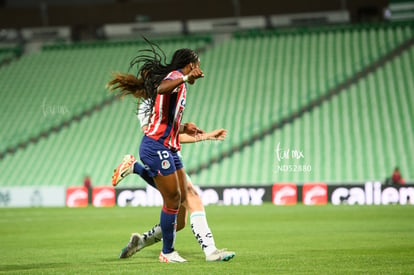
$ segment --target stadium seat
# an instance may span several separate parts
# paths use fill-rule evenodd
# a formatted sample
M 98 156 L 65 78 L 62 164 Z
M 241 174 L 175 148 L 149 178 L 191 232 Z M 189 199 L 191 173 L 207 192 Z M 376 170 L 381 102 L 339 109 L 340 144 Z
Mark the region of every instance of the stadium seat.
M 192 171 L 192 181 L 201 186 L 222 185 L 259 185 L 277 182 L 305 182 L 309 181 L 352 182 L 385 178 L 395 165 L 399 165 L 406 178 L 414 178 L 410 165 L 414 160 L 408 152 L 414 151 L 413 123 L 414 87 L 414 48 L 410 49 L 324 103 L 277 129 L 270 128 L 282 118 L 288 117 L 413 36 L 411 24 L 388 24 L 299 30 L 256 32 L 245 34 L 236 34 L 228 40 L 212 45 L 209 37 L 172 39 L 159 42 L 169 57 L 176 48 L 185 47 L 206 49 L 201 55 L 201 65 L 206 76 L 193 86 L 189 85 L 184 121 L 193 121 L 205 131 L 223 127 L 229 131 L 225 142 L 206 141 L 192 145 L 182 145 L 186 171 Z M 100 106 L 111 96 L 104 87 L 113 71 L 127 71 L 129 61 L 144 44 L 129 42 L 110 43 L 98 42 L 90 45 L 77 44 L 47 46 L 42 52 L 23 56 L 18 60 L 0 68 L 0 81 L 7 92 L 0 104 L 5 115 L 0 118 L 2 126 L 0 150 L 5 150 L 46 132 L 52 133 L 0 159 L 0 186 L 14 185 L 81 185 L 84 174 L 91 176 L 93 185 L 109 185 L 113 169 L 126 153 L 132 153 L 138 157 L 138 148 L 142 134 L 135 116 L 135 100 L 128 98 Z M 302 150 L 305 157 L 298 159 L 277 160 L 277 144 L 285 150 Z M 138 176 L 130 176 L 123 182 L 123 186 L 146 186 Z M 72 122 L 55 133 L 49 132 L 53 127 L 61 125 L 68 120 Z M 23 167 L 24 173 L 6 173 L 16 167 Z M 88 110 L 95 110 L 78 120 L 73 118 Z M 280 171 L 288 164 L 296 171 Z M 212 159 L 220 162 L 211 164 Z

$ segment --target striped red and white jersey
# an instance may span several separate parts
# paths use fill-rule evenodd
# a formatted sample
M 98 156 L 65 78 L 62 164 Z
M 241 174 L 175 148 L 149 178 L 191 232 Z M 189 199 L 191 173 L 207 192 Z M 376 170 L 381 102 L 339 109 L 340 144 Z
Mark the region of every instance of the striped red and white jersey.
M 174 151 L 180 150 L 181 146 L 179 142 L 179 127 L 181 123 L 185 107 L 186 97 L 186 84 L 184 83 L 176 87 L 170 94 L 158 94 L 155 103 L 149 122 L 148 127 L 145 134 L 149 137 L 160 142 L 165 146 Z M 182 72 L 177 70 L 169 73 L 163 80 L 172 80 L 182 78 L 183 76 Z

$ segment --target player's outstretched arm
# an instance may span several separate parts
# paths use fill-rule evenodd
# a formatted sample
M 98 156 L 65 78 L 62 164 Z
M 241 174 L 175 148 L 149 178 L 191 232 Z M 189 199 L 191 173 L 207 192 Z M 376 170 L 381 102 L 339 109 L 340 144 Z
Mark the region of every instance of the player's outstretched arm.
M 157 93 L 159 94 L 163 94 L 170 93 L 177 87 L 185 82 L 187 82 L 190 84 L 194 84 L 195 80 L 199 78 L 203 78 L 205 76 L 200 68 L 194 68 L 187 74 L 182 78 L 180 78 L 172 80 L 163 80 L 160 84 L 157 89 Z
M 205 131 L 197 127 L 197 125 L 191 122 L 189 122 L 180 125 L 179 133 L 182 134 L 186 134 L 191 136 L 195 136 L 200 133 L 203 134 L 205 133 Z
M 227 130 L 225 129 L 215 129 L 215 130 L 205 133 L 200 137 L 203 138 L 205 139 L 203 140 L 224 140 L 227 134 Z
M 197 135 L 180 134 L 180 143 L 193 143 L 202 141 L 207 140 L 224 140 L 227 134 L 227 130 L 223 129 L 216 129 L 214 130 L 209 132 L 199 133 L 195 134 Z

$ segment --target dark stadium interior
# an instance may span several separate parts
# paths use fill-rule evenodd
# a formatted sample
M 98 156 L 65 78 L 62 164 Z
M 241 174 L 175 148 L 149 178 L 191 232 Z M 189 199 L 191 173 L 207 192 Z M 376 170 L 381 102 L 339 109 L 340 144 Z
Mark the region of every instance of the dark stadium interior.
M 74 26 L 80 25 L 91 26 L 97 26 L 109 23 L 129 23 L 138 20 L 161 21 L 229 17 L 262 15 L 287 14 L 339 10 L 348 10 L 353 22 L 370 21 L 380 21 L 384 10 L 387 6 L 389 1 L 383 0 L 323 0 L 315 1 L 299 0 L 287 1 L 251 0 L 220 0 L 198 1 L 194 8 L 194 1 L 188 0 L 108 0 L 100 1 L 96 0 L 80 1 L 56 0 L 43 1 L 27 0 L 3 0 L 0 6 L 0 26 L 4 28 L 12 28 L 67 25 Z M 168 8 L 161 7 L 168 4 Z

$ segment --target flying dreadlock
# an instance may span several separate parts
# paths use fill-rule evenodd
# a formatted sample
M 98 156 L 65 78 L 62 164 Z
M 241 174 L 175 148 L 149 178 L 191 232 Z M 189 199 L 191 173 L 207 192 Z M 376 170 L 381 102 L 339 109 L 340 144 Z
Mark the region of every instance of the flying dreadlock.
M 157 93 L 157 89 L 162 80 L 172 71 L 180 69 L 192 62 L 196 62 L 199 58 L 197 53 L 190 49 L 185 48 L 176 50 L 169 65 L 166 61 L 166 57 L 164 51 L 156 44 L 150 41 L 144 37 L 144 39 L 151 48 L 149 49 L 143 49 L 138 51 L 138 56 L 137 56 L 131 60 L 129 70 L 134 67 L 137 67 L 137 75 L 118 73 L 113 73 L 113 79 L 106 84 L 110 91 L 114 91 L 121 97 L 128 95 L 132 95 L 140 101 L 142 99 L 149 101 L 148 108 L 144 113 L 151 112 L 154 106 Z

